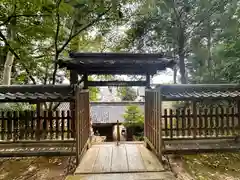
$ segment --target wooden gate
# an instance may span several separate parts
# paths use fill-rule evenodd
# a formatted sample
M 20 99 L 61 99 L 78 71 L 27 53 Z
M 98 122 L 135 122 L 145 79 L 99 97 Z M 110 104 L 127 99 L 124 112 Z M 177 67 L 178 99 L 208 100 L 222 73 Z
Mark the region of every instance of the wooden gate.
M 88 147 L 90 134 L 90 117 L 89 98 L 89 91 L 87 90 L 82 90 L 79 88 L 77 88 L 76 91 L 76 95 L 75 110 L 76 130 L 76 160 L 77 166 L 79 163 L 81 158 Z
M 162 140 L 161 121 L 161 111 L 160 94 L 161 93 L 156 90 L 146 90 L 145 93 L 145 113 L 144 132 L 144 137 L 146 145 L 155 151 L 156 155 L 161 159 L 162 153 Z

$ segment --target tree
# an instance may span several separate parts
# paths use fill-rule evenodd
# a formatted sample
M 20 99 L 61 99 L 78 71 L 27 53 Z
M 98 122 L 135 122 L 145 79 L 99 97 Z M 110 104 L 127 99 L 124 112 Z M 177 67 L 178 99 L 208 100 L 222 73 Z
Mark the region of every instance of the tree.
M 181 76 L 181 83 L 187 83 L 185 63 L 192 50 L 191 42 L 194 38 L 197 31 L 203 27 L 201 26 L 211 24 L 211 16 L 214 14 L 220 14 L 223 12 L 226 5 L 231 4 L 231 1 L 222 1 L 198 0 L 194 1 L 190 0 L 181 0 L 177 1 L 173 0 L 164 0 L 162 1 L 152 0 L 150 1 L 144 1 L 140 6 L 135 16 L 130 20 L 131 26 L 127 32 L 127 37 L 123 39 L 117 49 L 129 49 L 131 46 L 133 51 L 143 51 L 154 52 L 158 51 L 168 54 L 177 58 Z M 211 38 L 209 32 L 206 36 Z
M 129 87 L 120 87 L 117 89 L 117 93 L 119 97 L 120 97 L 122 101 L 135 101 L 137 97 L 137 93 L 136 92 L 133 88 Z
M 123 116 L 125 120 L 124 125 L 126 127 L 138 127 L 143 128 L 144 124 L 144 115 L 140 108 L 138 107 L 140 106 L 134 105 L 130 105 L 126 107 L 126 110 Z
M 53 84 L 61 82 L 61 79 L 59 74 L 57 61 L 60 56 L 66 56 L 70 43 L 76 38 L 80 41 L 84 41 L 84 39 L 78 39 L 79 36 L 87 35 L 88 37 L 90 31 L 96 31 L 97 35 L 110 30 L 110 27 L 114 25 L 123 15 L 121 7 L 129 1 L 123 0 L 117 1 L 113 0 L 109 2 L 107 1 L 100 1 L 97 3 L 93 0 L 86 1 L 68 0 L 70 1 L 56 0 L 38 0 L 34 1 L 26 0 L 13 0 L 9 1 L 1 0 L 0 29 L 1 44 L 7 47 L 6 55 L 2 56 L 6 58 L 3 74 L 4 80 L 8 85 L 10 81 L 12 69 L 17 69 L 16 78 L 27 83 L 30 81 L 34 84 L 41 83 L 47 84 L 49 83 Z

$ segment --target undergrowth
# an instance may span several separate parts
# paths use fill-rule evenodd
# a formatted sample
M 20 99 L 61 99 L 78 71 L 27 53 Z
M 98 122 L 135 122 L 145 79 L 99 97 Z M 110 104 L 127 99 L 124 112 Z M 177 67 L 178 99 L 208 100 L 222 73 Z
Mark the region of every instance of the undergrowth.
M 218 153 L 216 154 L 207 154 L 191 155 L 185 156 L 183 157 L 184 161 L 184 167 L 188 172 L 190 174 L 197 180 L 218 180 L 223 179 L 236 180 L 240 179 L 240 153 Z

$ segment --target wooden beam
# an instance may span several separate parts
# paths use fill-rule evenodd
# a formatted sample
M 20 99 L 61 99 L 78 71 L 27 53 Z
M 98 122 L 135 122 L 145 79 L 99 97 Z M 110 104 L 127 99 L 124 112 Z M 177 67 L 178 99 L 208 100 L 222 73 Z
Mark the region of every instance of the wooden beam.
M 88 72 L 89 75 L 145 75 L 146 73 L 145 71 L 141 71 L 133 69 L 129 70 L 131 69 L 127 70 L 128 69 L 122 70 L 109 70 L 103 71 L 99 70 L 95 70 L 89 69 L 91 70 L 82 70 L 84 71 L 79 70 L 78 73 L 81 74 L 85 74 L 83 73 Z M 151 75 L 153 75 L 157 72 L 154 70 L 152 72 L 151 70 Z
M 83 78 L 84 83 L 84 87 L 82 88 L 87 89 L 88 89 L 88 74 L 86 73 L 84 73 Z
M 149 89 L 150 89 L 150 74 L 148 72 L 146 75 L 146 88 Z
M 76 84 L 77 84 L 78 80 L 78 73 L 76 71 L 72 70 L 70 70 L 70 83 L 71 85 Z
M 146 81 L 89 81 L 88 84 L 90 86 L 94 86 L 92 87 L 99 86 L 146 86 Z
M 127 61 L 138 60 L 148 60 L 161 61 L 161 58 L 163 58 L 163 54 L 157 53 L 122 53 L 124 52 L 118 53 L 113 52 L 105 53 L 90 53 L 74 52 L 70 52 L 69 55 L 70 58 L 74 58 L 84 60 L 90 60 L 88 59 L 95 60 L 102 60 L 100 59 L 107 60 L 123 60 Z

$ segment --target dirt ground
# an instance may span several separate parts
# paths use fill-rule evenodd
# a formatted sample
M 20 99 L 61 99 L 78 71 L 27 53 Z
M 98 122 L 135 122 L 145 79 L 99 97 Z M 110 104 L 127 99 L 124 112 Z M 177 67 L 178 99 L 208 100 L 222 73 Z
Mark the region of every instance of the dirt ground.
M 42 157 L 34 157 L 32 158 L 18 158 L 4 159 L 0 159 L 0 180 L 64 180 L 66 176 L 67 171 L 67 167 L 69 160 L 69 158 L 65 157 L 56 157 L 52 158 Z
M 173 157 L 174 156 L 170 157 L 171 166 L 173 171 L 177 176 L 177 180 L 240 180 L 240 154 L 238 153 L 220 153 L 218 154 L 204 154 Z

